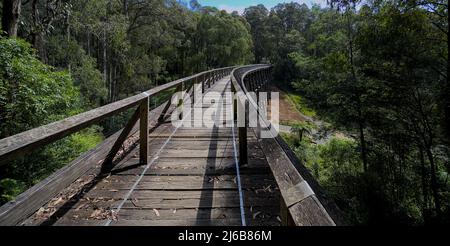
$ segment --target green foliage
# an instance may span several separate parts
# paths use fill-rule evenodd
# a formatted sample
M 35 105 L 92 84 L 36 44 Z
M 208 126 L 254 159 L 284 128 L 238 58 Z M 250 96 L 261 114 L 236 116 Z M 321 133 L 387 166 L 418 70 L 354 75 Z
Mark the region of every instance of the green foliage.
M 76 86 L 78 87 L 82 96 L 81 98 L 83 106 L 87 108 L 95 108 L 102 105 L 106 102 L 107 90 L 103 82 L 101 71 L 97 70 L 96 59 L 87 55 L 83 48 L 74 40 L 67 40 L 63 35 L 56 35 L 49 37 L 47 46 L 49 50 L 48 55 L 48 59 L 53 66 L 70 68 L 71 76 Z
M 0 107 L 3 109 L 0 114 L 0 137 L 6 137 L 20 132 L 61 118 L 77 107 L 78 90 L 72 84 L 70 76 L 65 72 L 56 72 L 53 68 L 42 63 L 35 56 L 29 44 L 22 40 L 1 38 L 0 41 L 0 86 L 2 90 L 0 92 Z
M 238 16 L 229 15 L 224 11 L 210 10 L 212 11 L 207 14 L 202 15 L 198 23 L 196 38 L 198 41 L 198 50 L 203 56 L 204 61 L 211 67 L 221 67 L 235 65 L 246 64 L 254 59 L 251 50 L 253 45 L 246 21 Z
M 0 189 L 1 193 L 0 200 L 0 204 L 2 204 L 13 199 L 18 195 L 23 192 L 26 186 L 22 183 L 19 181 L 12 179 L 7 178 L 5 179 L 0 180 Z
M 357 143 L 351 139 L 345 139 L 333 137 L 328 141 L 319 145 L 313 144 L 306 140 L 300 142 L 294 134 L 282 134 L 283 137 L 295 152 L 298 157 L 306 166 L 326 191 L 326 192 L 338 205 L 343 212 L 346 220 L 353 224 L 363 224 L 367 223 L 367 208 L 361 195 L 364 191 L 365 186 L 362 176 L 362 165 L 357 148 Z
M 345 180 L 344 175 L 351 176 L 357 176 L 362 173 L 362 167 L 361 163 L 357 149 L 357 144 L 354 140 L 346 139 L 341 139 L 333 138 L 326 144 L 320 145 L 318 150 L 320 158 L 318 162 L 319 166 L 322 167 L 320 180 L 329 183 L 334 183 L 335 186 L 340 184 L 341 181 Z
M 287 95 L 289 99 L 298 111 L 302 113 L 304 115 L 309 117 L 313 117 L 316 116 L 316 112 L 309 106 L 307 100 L 299 94 L 291 92 L 286 92 Z
M 269 33 L 269 29 L 267 17 L 269 12 L 262 4 L 258 4 L 260 5 L 250 7 L 245 9 L 244 16 L 246 20 L 249 24 L 251 28 L 251 33 L 253 41 L 254 46 L 253 51 L 255 58 L 255 63 L 262 63 L 270 54 L 271 44 L 268 38 Z
M 316 169 L 317 177 L 319 181 L 326 189 L 328 194 L 332 196 L 341 209 L 343 209 L 348 220 L 353 224 L 363 224 L 367 223 L 367 208 L 363 197 L 365 185 L 363 177 L 363 170 L 361 161 L 357 147 L 357 143 L 353 140 L 332 138 L 329 142 L 318 146 L 318 158 L 312 167 Z
M 300 157 L 339 204 L 351 221 L 358 224 L 414 224 L 447 223 L 450 209 L 447 197 L 449 181 L 447 177 L 449 156 L 450 88 L 447 80 L 448 66 L 448 3 L 444 1 L 378 1 L 370 2 L 332 0 L 332 9 L 313 6 L 310 10 L 297 4 L 279 4 L 268 13 L 249 8 L 249 22 L 261 31 L 261 18 L 268 30 L 264 38 L 275 45 L 260 51 L 273 64 L 276 78 L 285 90 L 294 89 L 302 98 L 289 97 L 301 108 L 306 104 L 323 119 L 331 122 L 334 127 L 348 132 L 356 141 L 349 142 L 333 140 L 322 146 L 311 145 L 304 139 L 300 143 L 297 134 L 287 138 Z
M 73 85 L 70 75 L 66 72 L 57 72 L 54 68 L 44 64 L 36 58 L 33 51 L 28 43 L 19 39 L 0 38 L 0 85 L 1 89 L 0 104 L 1 109 L 0 114 L 0 136 L 5 137 L 64 118 L 81 111 L 80 95 L 78 88 Z M 44 178 L 102 141 L 103 137 L 97 128 L 91 128 L 76 134 L 72 135 L 22 158 L 12 161 L 7 166 L 2 167 L 0 179 L 0 191 L 2 203 L 12 199 L 26 189 Z
M 82 100 L 84 100 L 83 104 L 90 108 L 95 108 L 103 104 L 106 100 L 107 94 L 107 90 L 104 86 L 102 79 L 102 75 L 100 71 L 96 68 L 94 59 L 85 55 L 80 58 L 81 62 L 79 65 L 72 68 L 72 75 L 75 85 L 79 87 L 81 95 L 83 95 Z
M 72 135 L 40 149 L 22 158 L 12 161 L 6 166 L 2 168 L 2 174 L 0 177 L 0 184 L 1 203 L 7 202 L 33 185 L 44 179 L 85 152 L 93 148 L 103 141 L 103 136 L 98 128 L 93 127 L 83 131 Z

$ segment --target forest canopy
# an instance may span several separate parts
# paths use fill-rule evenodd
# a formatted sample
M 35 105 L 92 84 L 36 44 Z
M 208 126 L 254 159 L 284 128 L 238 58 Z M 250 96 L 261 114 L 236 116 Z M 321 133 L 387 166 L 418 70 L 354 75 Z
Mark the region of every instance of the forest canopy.
M 253 6 L 246 9 L 244 15 L 251 26 L 256 62 L 269 62 L 275 65 L 274 76 L 279 85 L 289 91 L 295 91 L 304 98 L 321 119 L 332 124 L 331 128 L 345 133 L 352 141 L 336 139 L 322 145 L 313 144 L 301 134 L 287 137 L 291 146 L 337 203 L 352 224 L 408 224 L 449 223 L 450 211 L 449 157 L 450 123 L 450 88 L 448 80 L 448 1 L 404 1 L 400 0 L 384 1 L 351 1 L 331 0 L 326 8 L 296 3 L 280 4 L 269 10 L 262 5 Z M 305 132 L 304 126 L 293 125 L 295 132 Z

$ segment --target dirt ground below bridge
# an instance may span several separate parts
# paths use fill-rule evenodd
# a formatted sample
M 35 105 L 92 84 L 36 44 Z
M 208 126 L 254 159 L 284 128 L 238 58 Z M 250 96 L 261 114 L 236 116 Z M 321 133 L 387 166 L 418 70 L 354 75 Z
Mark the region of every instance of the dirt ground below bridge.
M 287 122 L 301 121 L 305 121 L 306 120 L 304 116 L 298 112 L 298 111 L 292 103 L 286 93 L 274 85 L 272 85 L 271 90 L 273 92 L 279 92 L 280 98 L 279 102 L 280 112 L 280 123 L 284 124 Z

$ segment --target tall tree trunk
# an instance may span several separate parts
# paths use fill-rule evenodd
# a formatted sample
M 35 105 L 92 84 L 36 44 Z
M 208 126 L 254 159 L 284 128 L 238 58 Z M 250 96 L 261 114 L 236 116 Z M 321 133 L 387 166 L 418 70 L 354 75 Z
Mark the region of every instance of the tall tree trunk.
M 112 102 L 115 102 L 117 98 L 116 99 L 117 93 L 117 86 L 118 74 L 117 76 L 118 72 L 117 70 L 118 65 L 116 64 L 114 64 L 114 74 L 113 85 L 112 98 Z
M 431 188 L 433 196 L 435 207 L 436 215 L 438 219 L 441 217 L 441 207 L 440 200 L 438 192 L 438 186 L 436 172 L 436 168 L 433 155 L 430 146 L 426 146 L 426 152 L 428 159 L 430 163 L 431 181 Z
M 448 80 L 447 80 L 445 88 L 444 97 L 444 122 L 444 128 L 446 136 L 446 141 L 448 145 L 450 142 L 450 81 Z M 450 65 L 450 63 L 446 63 L 448 64 L 449 67 Z
M 361 157 L 363 164 L 363 168 L 364 172 L 367 172 L 368 166 L 367 153 L 365 137 L 364 133 L 365 125 L 364 119 L 362 111 L 362 107 L 361 96 L 359 91 L 357 91 L 356 99 L 358 115 L 358 125 L 360 138 L 361 150 Z M 358 80 L 355 69 L 354 59 L 353 38 L 352 21 L 350 9 L 347 9 L 346 15 L 347 19 L 347 28 L 348 50 L 348 57 L 350 65 L 351 70 L 351 74 L 353 82 L 357 85 Z
M 71 37 L 70 28 L 70 13 L 68 13 L 67 20 L 67 31 L 66 29 L 67 35 L 67 42 L 69 45 Z M 71 63 L 69 62 L 71 62 L 69 59 L 68 64 L 68 70 L 70 74 L 71 72 Z
M 33 23 L 31 33 L 31 41 L 34 48 L 38 49 L 38 33 L 37 29 L 38 25 L 38 7 L 37 9 L 38 0 L 32 0 L 31 7 L 32 5 L 32 19 Z
M 123 13 L 127 18 L 128 16 L 128 0 L 123 0 Z
M 6 32 L 9 37 L 15 37 L 17 36 L 18 26 L 21 10 L 21 0 L 3 0 L 3 4 L 2 25 L 2 30 Z
M 87 55 L 90 56 L 91 56 L 91 38 L 90 33 L 88 30 L 86 33 L 86 37 L 87 51 Z
M 422 208 L 422 214 L 424 222 L 426 225 L 428 222 L 429 215 L 428 212 L 428 188 L 429 188 L 427 180 L 427 175 L 426 171 L 424 154 L 423 147 L 419 145 L 419 151 L 421 166 L 421 172 L 422 192 L 423 197 Z
M 112 71 L 113 73 L 112 65 L 112 61 L 108 62 L 108 67 L 109 65 L 108 72 L 109 89 L 109 103 L 112 103 L 113 101 L 113 82 Z
M 103 48 L 103 77 L 105 86 L 108 88 L 108 81 L 107 64 L 107 52 L 106 35 L 106 31 L 104 31 L 103 35 L 102 39 L 103 38 L 102 42 Z
M 365 128 L 364 121 L 362 114 L 362 111 L 360 103 L 361 103 L 358 96 L 358 118 L 359 116 L 358 123 L 359 133 L 360 137 L 361 151 L 361 156 L 363 164 L 363 171 L 366 172 L 367 172 L 368 167 L 367 152 L 365 136 L 364 131 Z
M 431 188 L 435 206 L 435 210 L 437 219 L 441 219 L 441 205 L 439 195 L 438 193 L 439 187 L 437 180 L 437 176 L 436 174 L 437 170 L 436 165 L 432 151 L 434 135 L 433 133 L 433 129 L 428 118 L 430 113 L 424 111 L 423 106 L 424 108 L 424 104 L 422 101 L 420 91 L 416 89 L 415 99 L 417 103 L 418 108 L 421 119 L 423 131 L 421 134 L 424 148 L 428 159 L 430 164 Z

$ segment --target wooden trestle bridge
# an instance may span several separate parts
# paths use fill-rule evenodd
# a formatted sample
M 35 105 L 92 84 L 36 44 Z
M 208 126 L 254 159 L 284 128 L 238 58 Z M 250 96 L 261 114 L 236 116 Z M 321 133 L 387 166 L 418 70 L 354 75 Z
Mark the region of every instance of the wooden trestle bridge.
M 12 160 L 129 109 L 136 109 L 124 128 L 108 138 L 100 144 L 0 208 L 0 225 L 93 225 L 97 226 L 134 225 L 158 226 L 233 225 L 341 225 L 336 205 L 325 196 L 316 182 L 282 139 L 273 130 L 273 126 L 261 119 L 257 120 L 257 127 L 250 127 L 252 119 L 247 115 L 244 125 L 227 124 L 223 127 L 214 125 L 215 122 L 233 123 L 237 120 L 235 112 L 255 107 L 260 115 L 265 109 L 249 94 L 269 91 L 271 66 L 262 64 L 237 67 L 228 67 L 204 72 L 163 85 L 142 93 L 84 113 L 0 140 L 0 165 L 6 165 Z M 196 117 L 184 118 L 183 113 L 172 118 L 179 105 L 169 100 L 154 108 L 149 108 L 149 100 L 163 93 L 187 92 L 179 100 L 192 102 L 189 110 L 194 115 L 215 107 L 214 118 L 199 123 Z M 239 93 L 246 99 L 241 102 L 233 97 L 217 97 L 232 91 Z M 171 124 L 176 117 L 182 121 L 190 120 L 191 126 Z M 200 94 L 208 92 L 200 103 L 193 99 L 197 88 Z M 272 137 L 261 138 L 261 130 L 267 130 Z

